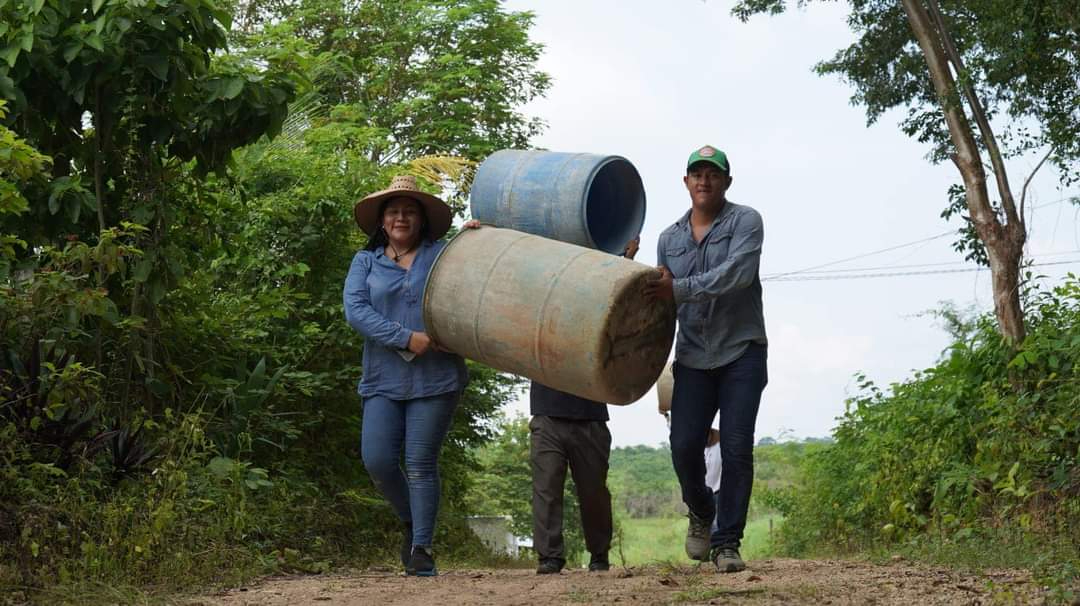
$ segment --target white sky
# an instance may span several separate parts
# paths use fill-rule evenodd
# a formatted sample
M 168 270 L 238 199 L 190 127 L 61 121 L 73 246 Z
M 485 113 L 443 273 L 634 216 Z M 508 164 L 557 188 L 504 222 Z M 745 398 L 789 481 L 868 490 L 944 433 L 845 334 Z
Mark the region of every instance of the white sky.
M 889 115 L 868 129 L 863 108 L 850 106 L 851 87 L 834 78 L 817 77 L 810 68 L 854 39 L 846 25 L 846 3 L 823 3 L 777 17 L 759 17 L 745 24 L 730 16 L 731 1 L 683 0 L 511 0 L 504 3 L 509 10 L 532 10 L 537 14 L 531 38 L 547 46 L 539 66 L 555 80 L 546 98 L 528 105 L 525 113 L 543 118 L 549 126 L 533 145 L 555 151 L 619 154 L 629 159 L 641 173 L 649 203 L 638 261 L 653 265 L 658 234 L 690 207 L 681 179 L 689 151 L 708 143 L 728 152 L 735 179 L 728 198 L 756 208 L 764 217 L 766 233 L 761 275 L 792 271 L 938 235 L 951 227 L 938 217 L 946 203 L 945 189 L 960 178 L 952 164 L 932 166 L 924 159 L 928 148 L 905 136 L 897 126 L 899 114 Z M 988 272 L 811 282 L 764 282 L 764 303 L 769 345 L 769 385 L 764 392 L 755 436 L 828 436 L 855 387 L 854 374 L 861 371 L 883 386 L 933 364 L 949 339 L 932 318 L 919 315 L 945 301 L 992 310 Z M 1080 250 L 1080 224 L 1075 206 L 1050 203 L 1078 191 L 1059 189 L 1053 172 L 1045 168 L 1033 183 L 1029 205 L 1046 205 L 1035 212 L 1028 251 L 1037 262 L 1080 258 L 1049 253 Z M 635 404 L 609 407 L 614 446 L 666 442 L 667 428 L 656 411 L 655 391 Z M 830 268 L 841 269 L 963 261 L 946 238 Z M 1022 159 L 1009 164 L 1016 191 L 1036 162 Z M 1052 277 L 1080 271 L 1080 263 L 1037 269 Z M 507 410 L 528 414 L 527 397 Z

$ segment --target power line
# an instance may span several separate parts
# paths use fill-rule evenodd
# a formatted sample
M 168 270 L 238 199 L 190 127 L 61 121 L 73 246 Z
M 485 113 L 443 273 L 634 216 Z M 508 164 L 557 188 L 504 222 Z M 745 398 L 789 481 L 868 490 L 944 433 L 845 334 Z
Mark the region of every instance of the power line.
M 841 280 L 911 276 L 939 274 L 964 273 L 988 271 L 985 267 L 949 269 L 900 272 L 888 272 L 840 275 L 831 274 L 787 277 L 763 277 L 761 281 L 783 282 Z M 1022 266 L 1027 267 L 1047 266 L 1080 263 L 1080 259 L 1040 263 Z
M 934 267 L 939 267 L 951 265 L 966 265 L 967 261 L 950 261 L 946 262 L 925 263 L 917 264 L 893 265 L 830 270 L 820 271 L 807 271 L 802 273 L 808 274 L 821 275 L 840 274 L 856 272 L 870 272 L 894 269 L 910 269 Z M 1080 253 L 1080 249 L 1065 251 L 1053 251 L 1031 256 L 1040 258 Z M 762 279 L 777 279 L 771 276 L 768 276 Z
M 813 272 L 819 269 L 836 265 L 908 247 L 926 243 L 956 234 L 958 230 L 951 229 L 937 235 L 853 256 L 834 261 L 787 272 L 764 276 L 762 280 L 780 281 L 788 276 Z M 1080 199 L 1080 195 L 1070 195 L 1031 207 L 1031 211 L 1068 201 Z
M 1051 201 L 1047 202 L 1031 207 L 1029 210 L 1033 211 L 1066 201 L 1080 200 L 1080 194 L 1075 194 L 1067 196 Z
M 955 234 L 957 230 L 950 230 L 940 234 L 919 240 L 898 245 L 842 259 L 797 270 L 772 275 L 763 277 L 763 279 L 776 280 L 790 275 L 806 273 L 818 269 L 868 257 L 887 252 L 935 240 Z

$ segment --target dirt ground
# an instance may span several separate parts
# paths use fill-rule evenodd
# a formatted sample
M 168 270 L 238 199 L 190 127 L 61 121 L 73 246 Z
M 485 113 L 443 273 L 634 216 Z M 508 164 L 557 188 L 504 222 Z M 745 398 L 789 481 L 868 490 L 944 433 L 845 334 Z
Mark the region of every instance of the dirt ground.
M 1044 601 L 1041 592 L 1026 573 L 1011 571 L 985 571 L 976 575 L 918 565 L 899 559 L 884 565 L 856 561 L 771 559 L 751 562 L 745 572 L 719 575 L 711 565 L 679 566 L 661 565 L 628 569 L 616 567 L 605 573 L 572 570 L 549 576 L 537 576 L 532 569 L 445 570 L 436 578 L 411 578 L 396 572 L 373 570 L 337 575 L 268 578 L 262 583 L 192 600 L 191 606 L 361 605 L 436 604 L 440 605 L 665 604 L 875 604 L 879 605 L 986 604 L 1039 604 Z

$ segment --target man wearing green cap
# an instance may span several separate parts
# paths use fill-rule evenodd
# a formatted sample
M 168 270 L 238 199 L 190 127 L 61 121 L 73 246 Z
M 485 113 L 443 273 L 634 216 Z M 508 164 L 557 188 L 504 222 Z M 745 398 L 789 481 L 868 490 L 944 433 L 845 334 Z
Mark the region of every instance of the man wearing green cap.
M 647 287 L 647 294 L 659 298 L 673 298 L 677 305 L 678 329 L 671 410 L 670 440 L 673 463 L 690 516 L 685 548 L 689 557 L 700 560 L 712 559 L 720 572 L 736 572 L 746 568 L 738 550 L 744 532 L 753 479 L 753 436 L 761 394 L 767 382 L 767 346 L 762 307 L 762 291 L 758 271 L 763 239 L 763 221 L 755 209 L 726 200 L 726 193 L 732 182 L 730 164 L 726 154 L 713 146 L 703 146 L 690 154 L 684 181 L 691 198 L 691 209 L 660 235 L 657 256 L 661 277 Z M 715 496 L 705 483 L 705 464 L 702 452 L 718 413 L 722 467 L 720 487 Z M 714 519 L 717 529 L 709 533 Z

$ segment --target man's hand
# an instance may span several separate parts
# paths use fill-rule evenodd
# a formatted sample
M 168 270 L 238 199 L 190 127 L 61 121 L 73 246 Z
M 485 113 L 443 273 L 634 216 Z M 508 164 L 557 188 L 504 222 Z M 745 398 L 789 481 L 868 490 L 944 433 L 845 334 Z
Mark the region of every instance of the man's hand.
M 640 235 L 629 241 L 624 249 L 623 256 L 628 259 L 633 259 L 637 253 L 639 249 Z
M 430 350 L 433 345 L 432 339 L 424 332 L 415 332 L 415 331 L 410 334 L 408 345 L 408 350 L 417 355 L 422 355 Z
M 659 277 L 646 283 L 643 293 L 647 298 L 666 300 L 674 300 L 673 281 L 673 276 L 669 270 L 665 267 L 659 265 L 658 269 L 660 273 Z
M 480 221 L 475 219 L 470 220 L 465 222 L 462 227 L 464 229 L 477 229 L 481 227 Z

